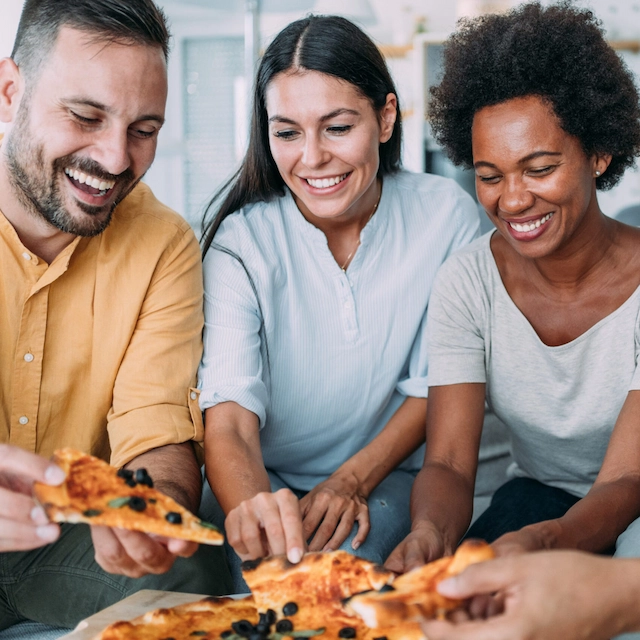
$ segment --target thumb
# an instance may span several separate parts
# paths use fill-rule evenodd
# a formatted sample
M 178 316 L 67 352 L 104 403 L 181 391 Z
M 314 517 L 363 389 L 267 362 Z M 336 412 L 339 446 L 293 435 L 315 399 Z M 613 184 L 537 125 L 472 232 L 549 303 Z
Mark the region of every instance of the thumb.
M 490 560 L 472 565 L 456 576 L 447 579 L 437 584 L 437 590 L 441 595 L 451 598 L 465 599 L 477 595 L 493 593 L 504 588 L 509 583 L 512 572 L 510 567 L 515 559 L 504 559 Z
M 61 468 L 40 456 L 11 445 L 0 445 L 0 474 L 3 472 L 9 472 L 26 479 L 37 481 L 50 485 L 58 485 L 62 483 L 66 477 L 64 472 Z

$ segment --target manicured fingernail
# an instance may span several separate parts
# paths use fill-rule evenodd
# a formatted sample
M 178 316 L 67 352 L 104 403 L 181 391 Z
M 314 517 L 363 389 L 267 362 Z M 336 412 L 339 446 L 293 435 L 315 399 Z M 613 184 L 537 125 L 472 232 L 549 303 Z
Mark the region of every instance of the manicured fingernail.
M 330 552 L 334 550 L 331 547 L 327 546 L 325 546 L 322 551 L 325 552 Z
M 30 513 L 31 520 L 37 525 L 45 525 L 49 522 L 44 511 L 41 506 L 34 506 Z
M 302 549 L 298 548 L 294 548 L 289 551 L 288 556 L 289 561 L 293 563 L 293 564 L 297 564 L 301 559 L 303 554 Z
M 55 465 L 50 465 L 45 471 L 44 477 L 47 484 L 54 485 L 58 485 L 62 483 L 65 479 L 65 474 L 63 470 L 59 467 Z
M 52 524 L 40 526 L 36 527 L 36 535 L 41 539 L 50 542 L 55 540 L 58 536 L 59 530 L 57 526 Z
M 357 550 L 360 546 L 360 542 L 356 541 L 355 540 L 352 544 L 352 546 L 353 550 Z

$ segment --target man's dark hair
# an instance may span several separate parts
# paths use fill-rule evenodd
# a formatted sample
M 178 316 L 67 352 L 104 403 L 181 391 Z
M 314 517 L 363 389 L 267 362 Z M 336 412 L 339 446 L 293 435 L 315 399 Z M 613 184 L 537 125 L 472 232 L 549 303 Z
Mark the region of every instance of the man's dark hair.
M 54 46 L 61 27 L 66 26 L 86 32 L 99 40 L 129 44 L 138 44 L 161 47 L 166 60 L 168 56 L 170 35 L 168 30 L 164 13 L 150 0 L 26 0 L 22 12 L 13 49 L 11 56 L 26 77 L 33 79 Z
M 601 24 L 590 10 L 580 9 L 567 0 L 544 8 L 538 3 L 525 4 L 504 15 L 489 15 L 461 22 L 458 29 L 446 43 L 444 58 L 444 74 L 439 85 L 433 88 L 429 114 L 434 135 L 455 164 L 471 167 L 473 163 L 471 137 L 473 117 L 480 109 L 515 98 L 531 95 L 538 96 L 550 104 L 564 130 L 579 140 L 586 154 L 612 154 L 612 160 L 606 172 L 595 180 L 598 189 L 612 188 L 640 154 L 640 110 L 637 90 L 631 73 L 621 59 L 605 40 Z

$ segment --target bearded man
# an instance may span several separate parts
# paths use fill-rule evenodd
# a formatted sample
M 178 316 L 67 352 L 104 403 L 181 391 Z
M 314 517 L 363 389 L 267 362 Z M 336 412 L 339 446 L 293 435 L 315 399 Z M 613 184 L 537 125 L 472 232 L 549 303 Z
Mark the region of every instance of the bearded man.
M 198 511 L 202 479 L 192 444 L 204 435 L 194 376 L 201 356 L 202 288 L 199 245 L 186 222 L 156 200 L 141 179 L 153 161 L 165 111 L 169 35 L 163 15 L 151 0 L 26 0 L 12 56 L 0 61 L 0 120 L 8 125 L 0 146 L 0 479 L 0 630 L 25 618 L 66 627 L 142 587 L 214 594 L 229 592 L 231 585 L 222 550 L 118 529 L 50 524 L 30 495 L 33 480 L 61 483 L 62 471 L 46 461 L 55 448 L 71 446 L 125 468 L 145 467 L 159 488 L 193 511 Z

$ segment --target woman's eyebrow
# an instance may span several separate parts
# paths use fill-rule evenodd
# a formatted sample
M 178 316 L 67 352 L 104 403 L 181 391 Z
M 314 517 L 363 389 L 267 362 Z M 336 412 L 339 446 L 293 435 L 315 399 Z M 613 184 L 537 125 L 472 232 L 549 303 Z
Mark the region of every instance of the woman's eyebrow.
M 361 114 L 359 111 L 347 108 L 339 108 L 325 115 L 321 116 L 319 120 L 323 122 L 344 114 L 353 115 L 357 116 Z M 273 122 L 277 122 L 295 125 L 298 122 L 286 117 L 277 114 L 269 118 L 269 123 Z
M 551 151 L 541 150 L 532 153 L 518 160 L 518 164 L 523 164 L 539 157 L 546 156 L 560 156 L 563 154 L 560 152 L 555 152 Z M 485 161 L 480 160 L 474 163 L 474 168 L 485 167 L 493 168 L 497 168 L 495 164 Z

